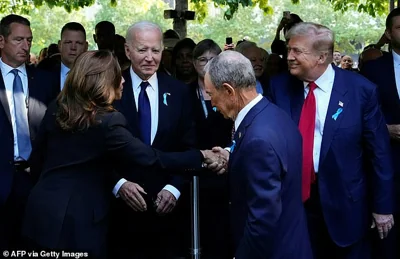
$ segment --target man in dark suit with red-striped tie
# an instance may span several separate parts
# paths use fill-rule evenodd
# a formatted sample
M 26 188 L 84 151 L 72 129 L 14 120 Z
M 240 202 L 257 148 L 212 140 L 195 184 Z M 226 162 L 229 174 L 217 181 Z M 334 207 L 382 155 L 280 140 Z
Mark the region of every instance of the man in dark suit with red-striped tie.
M 298 125 L 303 137 L 303 199 L 307 214 L 310 237 L 315 259 L 327 258 L 344 259 L 367 259 L 371 257 L 368 236 L 372 221 L 376 224 L 381 238 L 386 237 L 393 225 L 393 176 L 389 143 L 389 134 L 379 105 L 376 86 L 358 74 L 331 66 L 334 42 L 333 32 L 325 26 L 312 23 L 301 23 L 294 26 L 286 35 L 288 43 L 288 59 L 290 74 L 284 74 L 271 79 L 271 100 L 288 113 Z

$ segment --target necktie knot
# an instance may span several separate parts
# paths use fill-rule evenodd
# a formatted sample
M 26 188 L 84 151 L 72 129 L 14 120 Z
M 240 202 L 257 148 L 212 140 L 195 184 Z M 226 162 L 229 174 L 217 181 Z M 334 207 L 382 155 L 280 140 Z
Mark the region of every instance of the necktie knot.
M 146 81 L 142 81 L 142 83 L 140 85 L 142 91 L 145 91 L 150 84 Z
M 17 76 L 19 71 L 18 69 L 12 69 L 14 70 L 9 71 L 15 75 L 13 76 Z
M 316 82 L 311 82 L 307 85 L 309 86 L 309 91 L 314 91 L 318 86 L 314 83 Z

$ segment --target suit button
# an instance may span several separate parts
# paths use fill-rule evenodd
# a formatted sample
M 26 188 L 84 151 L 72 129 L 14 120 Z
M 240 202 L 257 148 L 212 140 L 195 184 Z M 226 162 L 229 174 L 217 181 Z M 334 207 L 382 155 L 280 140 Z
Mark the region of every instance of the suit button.
M 13 164 L 13 161 L 10 160 L 9 163 L 10 165 Z
M 229 202 L 229 205 L 233 204 L 231 203 L 233 202 Z

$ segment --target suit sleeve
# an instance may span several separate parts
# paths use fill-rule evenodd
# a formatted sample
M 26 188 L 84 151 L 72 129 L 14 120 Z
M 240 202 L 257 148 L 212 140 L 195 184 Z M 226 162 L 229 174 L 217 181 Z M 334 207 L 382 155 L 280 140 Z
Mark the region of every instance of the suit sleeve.
M 138 139 L 133 137 L 127 128 L 127 124 L 124 117 L 121 113 L 115 112 L 112 116 L 109 121 L 107 126 L 105 138 L 106 148 L 112 161 L 116 161 L 119 165 L 132 166 L 136 165 L 152 167 L 153 166 L 165 169 L 184 171 L 191 171 L 200 169 L 202 163 L 203 157 L 200 151 L 196 150 L 192 150 L 183 152 L 173 152 L 167 153 L 156 150 L 145 144 Z
M 28 161 L 29 162 L 31 175 L 35 182 L 39 179 L 44 164 L 45 158 L 45 149 L 47 145 L 47 138 L 46 125 L 51 122 L 55 122 L 55 115 L 54 115 L 56 108 L 56 103 L 54 100 L 49 106 L 40 124 L 40 126 L 35 138 L 32 144 L 32 151 Z
M 195 147 L 196 143 L 196 135 L 194 117 L 194 109 L 189 89 L 189 87 L 182 85 L 183 89 L 181 90 L 183 95 L 183 101 L 181 109 L 182 109 L 182 115 L 180 121 L 180 125 L 179 125 L 181 140 L 180 138 L 179 150 L 187 150 Z M 183 177 L 179 175 L 172 175 L 169 184 L 173 186 L 179 190 L 181 190 L 184 183 Z
M 393 213 L 393 172 L 391 158 L 390 140 L 388 130 L 384 120 L 384 118 L 378 103 L 377 90 L 374 86 L 370 98 L 367 100 L 364 112 L 363 138 L 364 137 L 367 154 L 370 158 L 373 166 L 372 174 L 373 202 L 373 212 L 380 214 L 389 214 Z
M 243 147 L 249 155 L 243 156 L 240 162 L 244 165 L 244 172 L 248 175 L 247 191 L 246 195 L 248 214 L 242 239 L 241 239 L 235 254 L 235 259 L 246 259 L 271 258 L 271 254 L 276 227 L 279 221 L 282 212 L 281 195 L 281 180 L 282 168 L 277 155 L 270 143 L 263 140 L 255 139 L 247 145 Z
M 271 78 L 269 82 L 269 87 L 267 93 L 265 95 L 268 99 L 270 101 L 275 104 L 276 104 L 275 92 L 274 91 L 275 81 L 277 81 L 273 78 Z

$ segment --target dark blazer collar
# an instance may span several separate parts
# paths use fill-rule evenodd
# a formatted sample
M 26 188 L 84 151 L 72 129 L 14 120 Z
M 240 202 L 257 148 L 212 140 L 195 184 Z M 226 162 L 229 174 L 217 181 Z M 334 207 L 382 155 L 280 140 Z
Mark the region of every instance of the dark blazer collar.
M 8 100 L 7 98 L 5 86 L 3 78 L 2 73 L 0 73 L 0 101 L 2 108 L 4 111 L 7 117 L 9 122 L 11 123 L 11 117 Z
M 325 119 L 323 135 L 320 152 L 320 160 L 319 164 L 321 165 L 326 156 L 332 142 L 334 134 L 339 127 L 341 123 L 342 119 L 348 111 L 348 107 L 349 101 L 347 94 L 348 90 L 348 83 L 347 76 L 351 73 L 355 72 L 350 72 L 334 66 L 335 73 L 335 77 L 333 87 L 331 94 L 326 117 Z M 339 117 L 338 115 L 334 120 L 333 115 L 337 113 L 341 108 L 342 110 Z
M 252 107 L 248 113 L 245 116 L 235 133 L 234 137 L 235 145 L 235 149 L 237 149 L 240 145 L 244 135 L 246 134 L 246 131 L 249 126 L 253 121 L 256 116 L 270 104 L 270 103 L 267 98 L 263 97 L 256 105 Z

